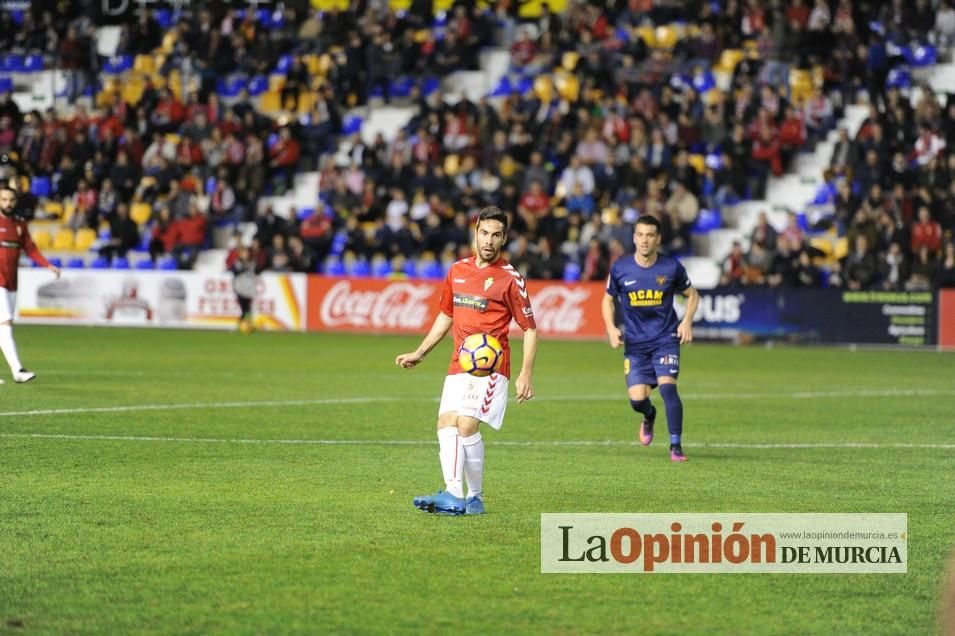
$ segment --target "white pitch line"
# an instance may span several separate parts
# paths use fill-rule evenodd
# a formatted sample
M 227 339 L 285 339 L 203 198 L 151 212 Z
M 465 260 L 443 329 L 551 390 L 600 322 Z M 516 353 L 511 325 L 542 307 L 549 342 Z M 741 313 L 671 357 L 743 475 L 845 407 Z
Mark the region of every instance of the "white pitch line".
M 286 400 L 241 401 L 127 405 L 93 407 L 74 407 L 0 412 L 0 417 L 20 417 L 50 415 L 70 415 L 92 413 L 110 413 L 175 410 L 264 407 L 309 406 L 404 401 L 426 401 L 439 402 L 437 398 L 406 396 L 369 396 L 365 397 Z M 831 391 L 808 391 L 783 393 L 729 392 L 703 393 L 688 393 L 682 396 L 686 400 L 813 399 L 855 397 L 908 397 L 955 396 L 955 390 L 929 389 L 867 389 L 863 388 Z M 619 393 L 603 395 L 547 395 L 535 397 L 535 401 L 556 402 L 616 401 L 626 399 L 625 391 Z
M 370 440 L 348 439 L 263 439 L 241 438 L 202 438 L 147 436 L 90 435 L 40 433 L 0 433 L 0 438 L 15 438 L 87 441 L 167 442 L 178 443 L 262 445 L 366 446 L 433 446 L 436 442 L 432 440 Z M 955 449 L 955 443 L 877 443 L 857 442 L 835 443 L 766 443 L 704 442 L 689 445 L 694 448 L 776 449 Z M 614 440 L 501 440 L 493 442 L 494 446 L 528 447 L 533 446 L 637 446 L 637 442 Z

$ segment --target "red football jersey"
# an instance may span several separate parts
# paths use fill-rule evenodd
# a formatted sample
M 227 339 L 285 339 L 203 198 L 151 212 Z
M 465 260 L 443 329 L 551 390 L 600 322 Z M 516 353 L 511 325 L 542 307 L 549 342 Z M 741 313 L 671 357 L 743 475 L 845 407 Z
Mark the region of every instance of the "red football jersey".
M 452 331 L 454 342 L 454 348 L 448 374 L 462 373 L 457 354 L 463 341 L 467 336 L 477 333 L 491 334 L 500 341 L 503 349 L 503 357 L 497 372 L 510 379 L 510 349 L 508 341 L 509 328 L 512 319 L 524 330 L 536 328 L 532 307 L 523 276 L 502 258 L 483 268 L 476 267 L 475 257 L 454 262 L 447 276 L 440 300 L 440 310 L 453 319 Z
M 40 252 L 32 240 L 26 222 L 4 214 L 0 213 L 0 287 L 13 291 L 17 291 L 17 283 L 18 265 L 21 249 L 25 251 L 36 263 L 44 267 L 49 266 L 49 262 Z

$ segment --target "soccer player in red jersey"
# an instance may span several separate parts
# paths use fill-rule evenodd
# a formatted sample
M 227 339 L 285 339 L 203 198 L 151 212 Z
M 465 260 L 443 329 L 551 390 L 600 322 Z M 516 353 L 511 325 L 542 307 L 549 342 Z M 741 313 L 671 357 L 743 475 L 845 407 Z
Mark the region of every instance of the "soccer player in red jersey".
M 26 222 L 13 216 L 16 205 L 16 192 L 8 186 L 2 186 L 0 190 L 0 291 L 3 295 L 0 299 L 0 348 L 10 368 L 14 380 L 19 384 L 34 379 L 35 374 L 25 369 L 20 362 L 12 330 L 12 321 L 14 317 L 17 286 L 18 264 L 21 250 L 26 251 L 27 255 L 38 264 L 47 268 L 59 278 L 60 270 L 55 266 L 51 265 L 38 249 L 32 240 Z
M 396 356 L 396 365 L 409 369 L 418 365 L 451 329 L 454 341 L 454 350 L 442 393 L 437 425 L 439 457 L 447 489 L 435 495 L 416 497 L 412 503 L 421 510 L 446 514 L 480 514 L 484 512 L 482 493 L 484 457 L 484 446 L 479 429 L 481 422 L 500 430 L 506 408 L 510 368 L 509 326 L 513 318 L 524 332 L 522 364 L 515 383 L 517 403 L 522 403 L 534 397 L 532 375 L 537 346 L 537 329 L 524 278 L 501 255 L 507 232 L 508 218 L 498 207 L 487 207 L 481 211 L 475 225 L 475 256 L 455 262 L 448 273 L 440 300 L 440 311 L 428 333 L 415 351 Z M 490 334 L 499 340 L 503 349 L 502 360 L 496 372 L 484 377 L 477 377 L 464 372 L 459 365 L 457 354 L 465 337 L 477 333 Z M 465 477 L 468 489 L 466 498 L 463 488 Z

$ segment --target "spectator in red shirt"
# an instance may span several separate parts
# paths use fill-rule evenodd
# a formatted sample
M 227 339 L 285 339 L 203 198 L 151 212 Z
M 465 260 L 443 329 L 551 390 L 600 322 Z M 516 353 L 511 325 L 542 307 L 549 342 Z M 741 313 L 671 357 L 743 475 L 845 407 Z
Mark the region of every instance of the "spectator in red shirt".
M 149 247 L 149 251 L 151 258 L 154 262 L 158 260 L 159 256 L 171 253 L 176 243 L 176 228 L 171 215 L 170 210 L 166 205 L 159 210 L 158 219 L 151 231 L 151 239 Z
M 928 248 L 930 254 L 934 256 L 941 249 L 942 233 L 940 224 L 932 220 L 928 206 L 920 206 L 918 213 L 918 221 L 913 225 L 912 230 L 911 249 L 913 253 L 918 253 L 919 249 L 924 246 Z
M 544 191 L 541 183 L 535 180 L 530 184 L 530 188 L 521 198 L 518 205 L 518 213 L 525 223 L 530 231 L 534 232 L 537 230 L 540 220 L 548 214 L 550 210 L 550 203 L 548 195 Z
M 272 169 L 272 176 L 273 180 L 280 178 L 286 189 L 291 189 L 294 185 L 294 177 L 295 169 L 300 157 L 300 147 L 298 141 L 293 138 L 289 127 L 284 127 L 279 130 L 279 137 L 269 150 L 270 165 Z
M 174 222 L 174 231 L 175 243 L 171 253 L 177 259 L 180 269 L 191 269 L 194 264 L 206 238 L 207 222 L 206 216 L 199 208 L 197 203 L 193 202 L 190 207 L 189 215 Z

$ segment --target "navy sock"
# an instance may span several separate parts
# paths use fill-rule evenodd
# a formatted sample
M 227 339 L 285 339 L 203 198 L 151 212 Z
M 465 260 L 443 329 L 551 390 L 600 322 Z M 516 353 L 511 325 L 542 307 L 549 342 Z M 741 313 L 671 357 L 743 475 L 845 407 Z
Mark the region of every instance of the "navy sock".
M 633 410 L 642 414 L 647 417 L 652 417 L 655 410 L 648 396 L 642 400 L 630 400 Z
M 683 420 L 683 406 L 675 384 L 660 384 L 659 391 L 664 402 L 667 418 L 667 422 L 671 440 L 671 445 L 680 445 L 681 441 Z

